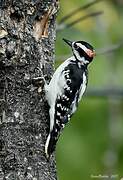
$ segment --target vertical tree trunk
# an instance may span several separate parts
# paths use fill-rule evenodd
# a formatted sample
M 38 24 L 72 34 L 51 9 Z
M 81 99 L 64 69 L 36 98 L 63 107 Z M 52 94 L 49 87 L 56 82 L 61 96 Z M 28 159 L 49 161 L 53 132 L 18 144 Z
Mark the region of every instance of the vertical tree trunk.
M 48 163 L 44 153 L 44 145 L 47 137 L 48 121 L 48 108 L 42 88 L 43 87 L 39 77 L 43 74 L 47 76 L 47 80 L 49 80 L 50 76 L 53 72 L 54 48 L 55 32 L 55 19 L 58 6 L 57 0 L 1 0 L 0 3 L 1 8 L 0 43 L 1 43 L 0 48 L 0 180 L 56 180 L 56 174 L 55 157 L 53 156 Z

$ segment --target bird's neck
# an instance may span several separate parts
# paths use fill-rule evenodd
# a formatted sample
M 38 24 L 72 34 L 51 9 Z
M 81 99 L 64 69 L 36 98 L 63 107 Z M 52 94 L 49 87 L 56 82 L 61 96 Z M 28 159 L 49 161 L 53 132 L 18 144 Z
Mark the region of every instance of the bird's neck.
M 79 68 L 83 68 L 81 67 L 86 68 L 87 68 L 88 64 L 88 61 L 84 58 L 86 57 L 82 57 L 81 60 L 77 59 L 76 56 L 72 56 L 71 59 L 77 64 Z

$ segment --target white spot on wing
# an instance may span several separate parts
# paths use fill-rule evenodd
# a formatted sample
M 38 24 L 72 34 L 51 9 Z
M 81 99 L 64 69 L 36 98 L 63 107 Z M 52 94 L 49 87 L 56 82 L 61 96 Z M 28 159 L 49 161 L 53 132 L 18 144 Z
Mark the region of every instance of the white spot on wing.
M 57 107 L 61 107 L 61 104 L 57 104 Z
M 57 114 L 57 116 L 60 116 L 61 115 L 58 111 Z
M 57 118 L 56 120 L 56 124 L 59 124 L 59 120 Z
M 71 90 L 70 89 L 69 85 L 67 88 L 67 91 Z

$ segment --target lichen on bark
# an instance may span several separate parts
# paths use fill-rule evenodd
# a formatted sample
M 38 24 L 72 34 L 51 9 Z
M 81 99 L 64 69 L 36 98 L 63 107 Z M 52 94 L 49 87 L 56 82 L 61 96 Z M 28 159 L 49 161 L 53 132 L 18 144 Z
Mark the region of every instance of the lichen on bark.
M 43 1 L 39 0 L 5 0 L 0 2 L 1 9 L 0 12 L 1 16 L 0 29 L 0 180 L 40 180 L 57 180 L 56 171 L 55 155 L 52 156 L 49 162 L 46 160 L 44 152 L 44 146 L 47 136 L 48 122 L 48 106 L 45 97 L 42 83 L 37 77 L 44 75 L 49 81 L 53 72 L 54 53 L 55 31 L 55 21 L 58 8 L 58 0 L 47 0 Z

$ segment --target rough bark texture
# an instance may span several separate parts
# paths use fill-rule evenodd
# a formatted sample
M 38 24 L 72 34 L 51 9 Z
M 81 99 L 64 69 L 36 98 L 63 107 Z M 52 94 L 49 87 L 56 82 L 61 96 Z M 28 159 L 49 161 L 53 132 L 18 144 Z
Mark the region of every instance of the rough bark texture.
M 53 180 L 57 179 L 56 174 L 55 156 L 53 156 L 48 163 L 44 153 L 44 145 L 46 140 L 48 127 L 48 106 L 44 94 L 42 84 L 39 79 L 34 79 L 43 75 L 42 73 L 47 76 L 47 80 L 49 80 L 53 71 L 54 50 L 55 30 L 55 19 L 58 6 L 57 0 L 1 0 L 0 3 L 1 8 L 0 13 L 1 13 L 0 36 L 0 180 Z

